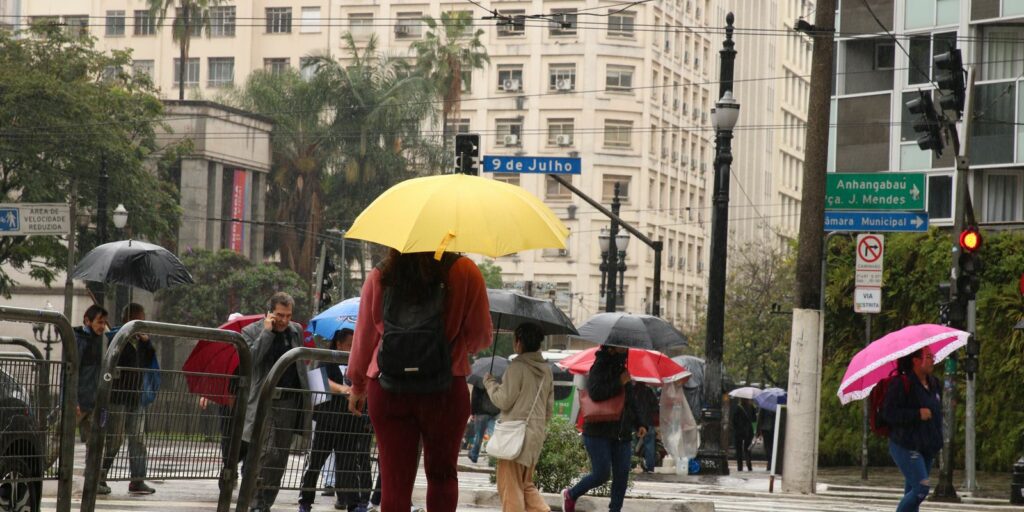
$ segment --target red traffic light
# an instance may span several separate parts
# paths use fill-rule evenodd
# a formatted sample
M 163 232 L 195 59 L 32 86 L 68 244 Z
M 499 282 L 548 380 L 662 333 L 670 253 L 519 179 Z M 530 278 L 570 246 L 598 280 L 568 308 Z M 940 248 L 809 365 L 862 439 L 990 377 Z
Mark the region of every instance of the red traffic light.
M 970 253 L 974 252 L 981 246 L 981 236 L 976 227 L 969 227 L 960 234 L 959 241 L 961 248 Z

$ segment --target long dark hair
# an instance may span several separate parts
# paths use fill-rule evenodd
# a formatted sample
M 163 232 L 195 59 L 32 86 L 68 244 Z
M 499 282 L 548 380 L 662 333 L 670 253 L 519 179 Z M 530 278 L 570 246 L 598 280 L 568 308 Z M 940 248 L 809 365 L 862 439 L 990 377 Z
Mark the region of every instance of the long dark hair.
M 913 359 L 921 357 L 922 353 L 922 348 L 915 351 L 902 357 L 897 360 L 897 372 L 902 374 L 909 375 L 913 374 Z
M 393 287 L 401 297 L 413 303 L 423 302 L 428 296 L 428 292 L 444 278 L 444 268 L 441 261 L 434 260 L 434 254 L 425 252 L 411 253 L 401 253 L 395 249 L 391 249 L 387 258 L 383 261 L 381 269 L 382 276 L 381 281 L 385 287 Z

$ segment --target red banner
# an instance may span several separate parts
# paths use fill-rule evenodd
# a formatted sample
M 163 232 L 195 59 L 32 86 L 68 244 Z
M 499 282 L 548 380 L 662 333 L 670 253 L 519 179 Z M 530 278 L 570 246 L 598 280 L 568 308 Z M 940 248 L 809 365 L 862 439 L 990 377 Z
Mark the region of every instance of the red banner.
M 231 213 L 232 219 L 244 219 L 245 215 L 247 173 L 243 170 L 235 170 L 234 175 L 232 195 Z M 241 253 L 243 248 L 244 234 L 243 226 L 242 222 L 233 221 L 231 225 L 231 250 Z

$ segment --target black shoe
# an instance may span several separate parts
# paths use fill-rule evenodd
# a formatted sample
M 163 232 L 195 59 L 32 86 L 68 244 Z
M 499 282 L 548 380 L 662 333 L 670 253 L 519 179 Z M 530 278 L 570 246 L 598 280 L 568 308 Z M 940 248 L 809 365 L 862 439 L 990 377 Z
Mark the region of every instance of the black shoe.
M 135 481 L 130 483 L 129 488 L 129 493 L 135 495 L 149 495 L 155 493 L 155 489 L 149 486 L 143 481 Z
M 112 492 L 110 488 L 104 480 L 98 484 L 96 492 L 97 495 L 108 495 Z
M 328 488 L 322 492 L 321 495 L 322 496 L 332 497 L 335 496 L 335 490 L 332 488 Z

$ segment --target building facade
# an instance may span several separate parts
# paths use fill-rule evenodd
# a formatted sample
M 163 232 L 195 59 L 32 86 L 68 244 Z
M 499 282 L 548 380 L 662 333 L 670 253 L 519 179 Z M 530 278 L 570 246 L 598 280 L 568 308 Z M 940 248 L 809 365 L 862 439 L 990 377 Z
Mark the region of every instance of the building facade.
M 976 86 L 968 93 L 976 106 L 967 134 L 960 125 L 960 140 L 969 139 L 970 177 L 967 184 L 972 196 L 974 212 L 980 223 L 991 226 L 1019 226 L 1024 220 L 1024 140 L 1021 125 L 1024 103 L 1019 87 L 1024 74 L 1024 3 L 1017 0 L 867 0 L 841 0 L 837 16 L 838 35 L 831 119 L 829 171 L 903 171 L 924 172 L 927 176 L 927 208 L 933 225 L 952 225 L 954 179 L 954 155 L 950 143 L 939 158 L 919 148 L 913 126 L 916 117 L 908 111 L 905 103 L 923 91 L 932 93 L 938 106 L 933 58 L 953 46 L 962 50 L 963 62 L 975 76 Z
M 518 154 L 548 156 L 580 156 L 584 173 L 571 179 L 577 187 L 608 206 L 617 181 L 622 193 L 622 216 L 651 237 L 664 241 L 661 315 L 682 327 L 694 326 L 705 295 L 707 234 L 710 226 L 709 194 L 713 151 L 709 113 L 717 92 L 717 54 L 721 36 L 705 30 L 713 0 L 664 0 L 627 7 L 590 0 L 501 0 L 482 4 L 512 18 L 507 24 L 483 20 L 484 10 L 472 10 L 492 63 L 469 76 L 458 117 L 451 121 L 453 131 L 481 133 L 484 154 Z M 327 52 L 343 59 L 345 32 L 362 42 L 375 33 L 384 52 L 408 56 L 410 44 L 424 36 L 423 16 L 470 9 L 467 3 L 412 0 L 304 0 L 229 2 L 211 13 L 211 30 L 193 38 L 185 73 L 191 96 L 213 97 L 223 85 L 242 82 L 253 69 L 290 66 L 313 72 L 306 58 Z M 499 179 L 518 184 L 542 198 L 573 230 L 566 251 L 532 251 L 497 259 L 507 283 L 539 296 L 552 298 L 578 322 L 602 310 L 598 232 L 609 223 L 601 214 L 547 176 L 495 175 Z M 143 0 L 35 0 L 21 4 L 23 19 L 59 21 L 71 30 L 87 30 L 106 49 L 133 49 L 136 71 L 149 73 L 166 97 L 177 98 L 178 46 L 171 38 L 169 18 L 162 27 L 149 17 Z M 633 312 L 649 311 L 653 286 L 653 252 L 635 239 L 629 244 L 621 308 Z M 545 20 L 515 16 L 546 14 Z

